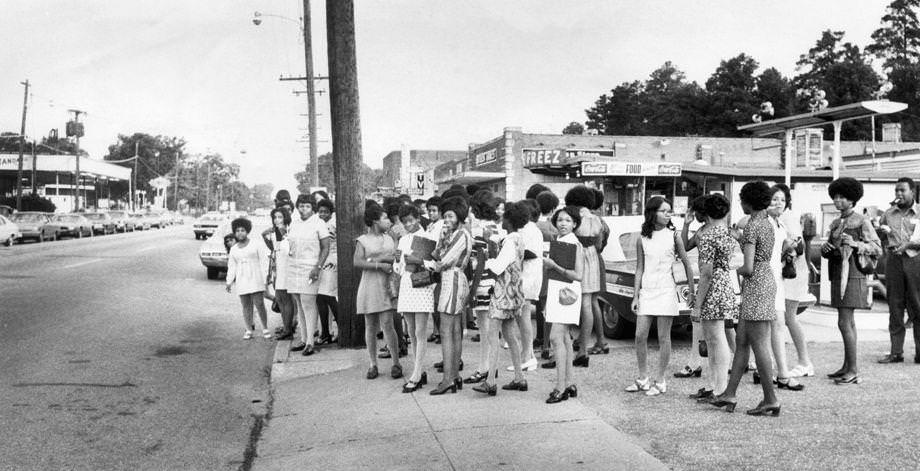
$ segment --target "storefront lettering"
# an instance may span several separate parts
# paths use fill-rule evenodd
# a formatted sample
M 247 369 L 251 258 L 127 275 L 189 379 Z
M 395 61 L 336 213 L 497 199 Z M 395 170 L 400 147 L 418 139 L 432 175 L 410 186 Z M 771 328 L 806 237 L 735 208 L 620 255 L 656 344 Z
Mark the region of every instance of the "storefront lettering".
M 476 154 L 475 159 L 475 166 L 479 166 L 495 161 L 497 157 L 497 149 L 491 149 L 486 151 L 482 152 Z
M 524 150 L 524 163 L 525 167 L 540 166 L 555 166 L 562 165 L 562 158 L 564 151 L 559 149 L 553 150 L 539 149 L 541 150 Z
M 669 163 L 665 164 L 657 163 L 629 162 L 583 162 L 581 165 L 581 172 L 583 176 L 680 176 L 682 173 L 682 166 L 678 163 Z

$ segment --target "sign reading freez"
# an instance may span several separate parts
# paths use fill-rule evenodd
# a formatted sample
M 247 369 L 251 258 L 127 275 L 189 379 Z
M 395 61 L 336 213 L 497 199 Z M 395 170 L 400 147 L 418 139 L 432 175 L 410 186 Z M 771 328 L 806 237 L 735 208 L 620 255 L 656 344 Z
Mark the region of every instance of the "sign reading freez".
M 565 160 L 566 154 L 565 150 L 559 149 L 525 149 L 523 157 L 524 165 L 525 167 L 548 166 L 560 166 L 565 164 Z
M 581 166 L 581 172 L 582 176 L 679 176 L 683 173 L 681 164 L 677 163 L 637 162 L 583 162 Z

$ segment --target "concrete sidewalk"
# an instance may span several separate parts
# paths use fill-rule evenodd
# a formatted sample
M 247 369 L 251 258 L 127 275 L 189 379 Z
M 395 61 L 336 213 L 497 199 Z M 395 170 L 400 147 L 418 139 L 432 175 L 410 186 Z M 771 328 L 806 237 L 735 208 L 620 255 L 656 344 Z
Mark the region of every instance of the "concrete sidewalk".
M 430 365 L 441 358 L 439 345 L 430 344 L 426 361 L 430 384 L 413 394 L 400 393 L 404 379 L 394 380 L 389 377 L 390 360 L 379 360 L 381 376 L 370 381 L 364 378 L 368 364 L 366 351 L 328 347 L 310 357 L 287 353 L 290 342 L 278 342 L 272 370 L 273 406 L 271 416 L 258 442 L 253 470 L 292 469 L 426 469 L 552 469 L 669 469 L 637 444 L 633 439 L 610 426 L 576 398 L 553 405 L 543 403 L 552 387 L 544 374 L 529 374 L 529 392 L 499 391 L 497 398 L 474 392 L 468 385 L 456 394 L 430 397 L 429 392 L 441 377 Z M 464 341 L 467 368 L 462 374 L 470 374 L 478 357 L 480 344 Z M 510 373 L 502 372 L 500 383 L 510 381 Z M 411 365 L 403 358 L 404 370 Z M 499 355 L 505 361 L 507 353 Z

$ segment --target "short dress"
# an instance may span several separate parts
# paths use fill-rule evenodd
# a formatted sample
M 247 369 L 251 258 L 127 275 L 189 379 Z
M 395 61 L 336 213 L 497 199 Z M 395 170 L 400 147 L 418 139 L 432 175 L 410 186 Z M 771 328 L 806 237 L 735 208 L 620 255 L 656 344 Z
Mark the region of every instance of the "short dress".
M 579 325 L 580 321 L 581 303 L 581 284 L 578 280 L 567 283 L 554 279 L 548 279 L 545 284 L 547 289 L 545 311 L 546 322 L 556 324 Z M 557 242 L 567 243 L 575 245 L 578 251 L 584 250 L 577 238 L 572 232 L 566 235 L 556 238 Z M 562 305 L 559 298 L 560 293 L 564 289 L 568 289 L 575 293 L 576 301 L 572 304 L 566 305 Z
M 320 272 L 319 281 L 318 294 L 333 297 L 337 297 L 337 284 L 338 280 L 337 261 L 336 218 L 334 213 L 326 224 L 330 236 L 329 245 L 329 251 L 325 263 Z
M 727 227 L 723 225 L 718 225 L 698 233 L 699 265 L 712 264 L 712 275 L 705 299 L 700 300 L 700 320 L 716 320 L 735 319 L 739 313 L 732 281 L 733 275 L 730 266 L 730 261 L 736 242 Z
M 495 274 L 495 283 L 492 291 L 489 308 L 489 317 L 493 319 L 505 320 L 520 316 L 525 299 L 523 291 L 522 276 L 524 252 L 524 241 L 520 232 L 512 232 L 505 237 L 502 243 L 500 251 L 497 257 L 486 262 L 486 268 Z
M 602 292 L 602 284 L 601 269 L 602 261 L 598 251 L 596 248 L 603 236 L 603 222 L 586 208 L 581 208 L 580 213 L 582 220 L 575 233 L 582 245 L 587 250 L 582 251 L 584 258 L 584 268 L 583 279 L 581 283 L 583 294 L 590 294 Z
M 639 306 L 638 315 L 647 316 L 666 316 L 673 317 L 679 315 L 677 292 L 672 270 L 676 260 L 675 237 L 675 230 L 664 228 L 653 232 L 650 238 L 640 237 L 644 255 L 643 273 L 639 293 Z M 587 248 L 585 252 L 597 252 L 592 248 Z M 585 276 L 588 276 L 589 269 L 585 267 Z
M 363 269 L 356 297 L 356 314 L 375 314 L 395 309 L 388 285 L 389 275 L 380 270 L 374 269 Z M 365 258 L 391 257 L 395 255 L 395 242 L 389 234 L 372 234 L 368 233 L 357 238 L 357 242 L 364 248 Z
M 754 262 L 752 275 L 745 278 L 742 288 L 742 298 L 739 319 L 749 321 L 771 321 L 776 319 L 775 301 L 776 289 L 775 279 L 770 264 L 774 241 L 774 232 L 766 212 L 761 212 L 750 219 L 741 237 L 742 248 L 746 245 L 754 245 Z
M 231 249 L 228 257 L 227 284 L 235 283 L 235 290 L 238 295 L 247 295 L 264 291 L 269 268 L 270 252 L 261 238 L 249 238 L 248 243 L 242 248 L 238 242 Z
M 794 260 L 794 266 L 796 270 L 796 277 L 791 279 L 783 279 L 786 300 L 799 300 L 803 299 L 808 295 L 809 269 L 807 261 L 807 247 L 805 253 L 796 256 Z M 794 211 L 787 210 L 779 217 L 786 229 L 790 238 L 796 240 L 802 236 L 802 229 L 799 216 Z
M 290 247 L 286 238 L 282 238 L 281 242 L 276 240 L 273 244 L 275 248 L 274 253 L 275 267 L 276 271 L 275 278 L 275 282 L 274 286 L 276 290 L 287 290 L 287 269 Z
M 494 222 L 473 218 L 470 225 L 473 239 L 473 253 L 468 274 L 471 281 L 475 280 L 475 274 L 478 268 L 477 265 L 479 257 L 485 260 L 489 259 L 489 245 L 497 243 L 498 225 Z M 474 310 L 481 311 L 488 311 L 491 300 L 491 292 L 495 283 L 495 279 L 493 275 L 486 270 L 482 270 L 479 281 L 475 287 L 471 287 L 474 291 L 475 299 Z
M 782 261 L 783 245 L 788 236 L 788 232 L 782 222 L 770 216 L 768 219 L 774 231 L 774 241 L 770 264 L 774 277 L 774 281 L 776 285 L 775 304 L 774 306 L 777 311 L 785 313 L 785 301 L 786 297 L 782 274 L 782 269 L 783 263 Z
M 417 237 L 430 238 L 425 231 L 420 230 L 413 233 L 408 233 L 401 238 L 398 244 L 398 251 L 401 255 L 394 265 L 396 272 L 400 274 L 400 280 L 397 304 L 397 311 L 401 313 L 430 313 L 434 311 L 434 295 L 436 284 L 416 288 L 412 286 L 411 276 L 412 272 L 406 272 L 405 255 L 412 252 L 412 242 Z
M 524 241 L 524 249 L 534 254 L 536 258 L 524 260 L 522 279 L 524 295 L 526 300 L 534 302 L 538 300 L 543 282 L 543 264 L 542 260 L 543 250 L 543 234 L 534 222 L 528 222 L 520 231 Z
M 848 216 L 836 219 L 831 223 L 829 242 L 835 246 L 835 250 L 822 256 L 828 258 L 829 279 L 831 287 L 831 306 L 838 308 L 869 309 L 868 294 L 869 287 L 866 276 L 857 269 L 855 262 L 855 253 L 849 257 L 849 272 L 844 294 L 841 299 L 840 284 L 843 263 L 840 251 L 840 240 L 843 233 L 849 234 L 856 242 L 859 253 L 881 255 L 881 243 L 871 224 L 867 218 L 854 212 Z
M 437 260 L 436 266 L 441 275 L 441 280 L 435 289 L 435 303 L 437 312 L 441 314 L 456 315 L 463 313 L 470 291 L 470 286 L 465 274 L 472 252 L 473 240 L 469 232 L 464 227 L 452 232 L 444 232 L 437 245 L 434 255 Z

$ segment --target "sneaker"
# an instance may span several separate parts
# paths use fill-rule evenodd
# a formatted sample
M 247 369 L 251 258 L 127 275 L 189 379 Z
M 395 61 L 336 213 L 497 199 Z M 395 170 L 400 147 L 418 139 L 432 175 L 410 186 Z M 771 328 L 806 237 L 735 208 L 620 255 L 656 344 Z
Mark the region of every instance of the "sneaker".
M 645 393 L 646 396 L 656 396 L 665 393 L 667 389 L 665 381 L 659 382 L 655 381 L 651 386 Z
M 626 392 L 630 392 L 649 391 L 651 386 L 650 378 L 645 378 L 643 379 L 636 379 L 633 384 L 629 385 L 625 389 Z
M 253 338 L 253 332 L 250 330 L 246 330 L 243 336 L 244 341 L 245 340 L 248 340 Z
M 269 329 L 263 329 L 262 331 L 262 335 L 264 339 L 272 339 L 273 337 L 273 335 Z
M 805 366 L 801 365 L 796 365 L 789 373 L 789 377 L 810 377 L 815 375 L 814 366 L 812 365 Z

